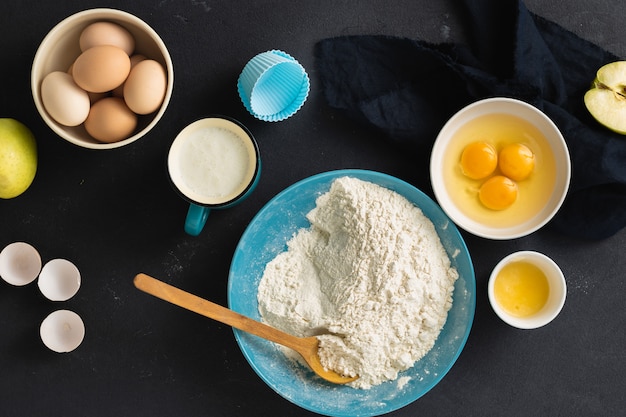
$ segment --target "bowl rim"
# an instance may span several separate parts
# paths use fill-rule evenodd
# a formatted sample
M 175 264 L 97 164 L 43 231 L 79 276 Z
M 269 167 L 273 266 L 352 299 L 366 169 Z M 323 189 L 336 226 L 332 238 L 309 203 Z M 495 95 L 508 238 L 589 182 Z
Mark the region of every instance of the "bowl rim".
M 548 256 L 538 251 L 526 250 L 522 250 L 510 254 L 501 259 L 493 269 L 489 277 L 487 290 L 489 302 L 493 310 L 500 319 L 511 326 L 521 329 L 534 329 L 545 326 L 554 320 L 560 313 L 565 303 L 567 295 L 567 286 L 564 274 L 556 262 Z M 557 298 L 553 303 L 553 310 L 545 313 L 541 319 L 536 319 L 512 316 L 499 306 L 495 296 L 494 286 L 496 277 L 503 267 L 513 262 L 522 260 L 527 261 L 540 268 L 547 276 L 550 271 L 550 275 L 554 277 L 550 282 L 556 282 L 561 290 Z
M 526 236 L 542 228 L 553 218 L 561 207 L 567 195 L 570 186 L 571 174 L 571 161 L 567 144 L 561 132 L 554 122 L 542 111 L 533 105 L 518 99 L 507 97 L 492 97 L 472 102 L 455 113 L 443 126 L 437 136 L 432 148 L 430 160 L 430 179 L 433 192 L 437 201 L 446 214 L 452 219 L 457 226 L 474 235 L 484 238 L 495 240 L 505 240 L 514 239 Z M 482 224 L 465 216 L 451 200 L 445 187 L 441 173 L 441 157 L 447 145 L 447 141 L 461 126 L 458 122 L 464 118 L 470 112 L 475 111 L 482 106 L 492 106 L 497 104 L 506 108 L 516 107 L 539 118 L 543 125 L 554 133 L 548 140 L 556 158 L 557 168 L 557 185 L 559 192 L 558 199 L 550 199 L 549 211 L 542 210 L 535 216 L 522 224 L 504 227 L 496 227 Z M 512 114 L 522 117 L 517 113 L 504 110 L 500 113 Z M 492 112 L 484 112 L 479 115 L 488 114 Z M 537 221 L 538 216 L 544 217 Z
M 75 13 L 58 22 L 43 38 L 36 51 L 32 62 L 30 79 L 31 83 L 31 94 L 36 108 L 47 126 L 59 136 L 69 142 L 84 148 L 95 149 L 115 149 L 133 143 L 146 134 L 160 121 L 168 106 L 172 96 L 174 81 L 173 62 L 166 45 L 156 31 L 142 19 L 132 14 L 122 10 L 111 8 L 92 8 Z M 100 20 L 106 20 L 131 24 L 143 31 L 149 36 L 156 45 L 165 63 L 167 78 L 167 85 L 164 99 L 158 111 L 156 111 L 148 124 L 131 136 L 123 140 L 111 143 L 89 142 L 76 138 L 69 134 L 55 121 L 51 118 L 43 106 L 40 94 L 41 79 L 38 78 L 38 69 L 48 47 L 52 46 L 59 37 L 59 33 L 72 23 L 84 21 L 92 17 L 94 22 Z

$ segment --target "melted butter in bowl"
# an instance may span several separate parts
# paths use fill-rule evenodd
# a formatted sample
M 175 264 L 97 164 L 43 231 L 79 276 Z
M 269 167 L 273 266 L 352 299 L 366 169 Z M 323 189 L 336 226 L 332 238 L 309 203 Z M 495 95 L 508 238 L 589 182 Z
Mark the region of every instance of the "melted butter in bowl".
M 547 325 L 558 316 L 565 302 L 567 289 L 564 275 L 556 263 L 544 254 L 532 251 L 521 251 L 510 254 L 499 262 L 492 272 L 488 286 L 488 297 L 494 311 L 503 321 L 512 326 L 522 329 L 533 329 Z

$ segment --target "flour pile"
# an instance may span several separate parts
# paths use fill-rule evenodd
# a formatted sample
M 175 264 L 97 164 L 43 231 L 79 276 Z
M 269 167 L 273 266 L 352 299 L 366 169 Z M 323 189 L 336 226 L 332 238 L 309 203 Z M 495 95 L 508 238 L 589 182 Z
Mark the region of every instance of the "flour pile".
M 346 375 L 360 375 L 350 386 L 366 389 L 397 377 L 399 372 L 409 368 L 432 348 L 445 322 L 452 303 L 452 294 L 458 274 L 451 264 L 433 225 L 420 210 L 398 193 L 372 183 L 349 177 L 341 177 L 333 182 L 329 191 L 318 198 L 314 209 L 306 215 L 312 227 L 299 230 L 288 243 L 288 250 L 280 254 L 267 264 L 258 288 L 259 310 L 264 320 L 269 324 L 298 336 L 320 335 L 320 358 L 325 367 Z

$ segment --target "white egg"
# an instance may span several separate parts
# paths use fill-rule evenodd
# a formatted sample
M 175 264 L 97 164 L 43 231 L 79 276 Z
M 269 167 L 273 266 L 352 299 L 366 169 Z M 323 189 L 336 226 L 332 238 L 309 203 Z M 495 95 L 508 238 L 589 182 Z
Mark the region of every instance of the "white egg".
M 72 311 L 68 310 L 57 310 L 46 317 L 41 324 L 40 329 L 40 335 L 43 342 L 47 347 L 53 351 L 60 353 L 64 353 L 72 351 L 78 347 L 83 341 L 85 333 L 85 327 L 83 322 L 79 315 Z
M 53 259 L 46 263 L 41 270 L 38 281 L 38 286 L 42 294 L 51 301 L 66 301 L 76 294 L 79 289 L 81 282 L 81 276 L 77 267 L 70 261 L 63 259 Z
M 15 242 L 5 247 L 0 253 L 0 276 L 8 283 L 17 286 L 22 286 L 28 284 L 36 279 L 40 272 L 42 263 L 41 258 L 37 250 L 30 244 L 23 242 Z
M 65 126 L 77 126 L 84 122 L 89 113 L 90 107 L 90 101 L 88 93 L 77 85 L 74 81 L 73 77 L 65 72 L 59 71 L 54 71 L 46 76 L 43 80 L 41 86 L 41 99 L 46 110 L 55 121 Z

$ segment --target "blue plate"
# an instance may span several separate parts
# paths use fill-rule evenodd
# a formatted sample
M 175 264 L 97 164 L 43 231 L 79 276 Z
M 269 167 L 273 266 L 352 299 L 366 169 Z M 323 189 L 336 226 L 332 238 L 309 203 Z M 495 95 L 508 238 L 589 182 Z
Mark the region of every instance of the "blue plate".
M 265 205 L 247 227 L 235 251 L 229 274 L 228 289 L 228 304 L 231 309 L 253 318 L 259 320 L 257 289 L 267 263 L 287 248 L 286 244 L 298 230 L 311 226 L 305 216 L 315 205 L 316 198 L 329 190 L 332 181 L 344 175 L 371 182 L 398 192 L 419 207 L 433 223 L 454 266 L 459 273 L 447 321 L 434 347 L 410 369 L 400 373 L 398 380 L 386 382 L 367 390 L 332 384 L 322 380 L 305 367 L 287 358 L 277 346 L 270 342 L 234 329 L 235 337 L 245 357 L 257 374 L 274 390 L 286 399 L 307 410 L 330 416 L 376 416 L 396 410 L 423 396 L 445 376 L 460 354 L 469 335 L 475 311 L 476 289 L 474 270 L 467 248 L 458 230 L 436 203 L 418 189 L 403 181 L 385 174 L 361 170 L 340 170 L 319 174 L 303 180 L 285 189 Z

